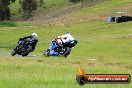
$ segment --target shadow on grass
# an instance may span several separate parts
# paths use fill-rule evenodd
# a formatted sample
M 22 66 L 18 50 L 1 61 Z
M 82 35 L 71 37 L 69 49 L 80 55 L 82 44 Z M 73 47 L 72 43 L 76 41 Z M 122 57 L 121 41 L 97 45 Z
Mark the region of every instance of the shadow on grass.
M 15 22 L 7 21 L 2 21 L 4 22 L 0 22 L 0 27 L 15 27 L 16 26 Z

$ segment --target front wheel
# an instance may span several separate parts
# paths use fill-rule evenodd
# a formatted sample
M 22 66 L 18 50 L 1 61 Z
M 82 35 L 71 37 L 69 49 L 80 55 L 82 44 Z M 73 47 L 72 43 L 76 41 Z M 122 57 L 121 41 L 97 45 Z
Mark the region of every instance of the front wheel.
M 43 52 L 43 55 L 47 57 L 49 57 L 50 49 L 47 49 L 47 50 Z
M 14 49 L 13 50 L 11 53 L 12 56 L 16 55 L 16 53 Z
M 66 57 L 70 54 L 71 50 L 71 48 L 67 47 L 66 47 L 64 52 L 63 55 L 65 57 Z

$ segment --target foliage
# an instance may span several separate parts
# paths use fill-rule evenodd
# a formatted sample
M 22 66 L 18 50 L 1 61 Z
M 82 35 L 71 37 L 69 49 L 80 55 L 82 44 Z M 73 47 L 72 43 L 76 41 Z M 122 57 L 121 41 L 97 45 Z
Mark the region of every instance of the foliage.
M 2 21 L 4 22 L 0 22 L 0 27 L 15 27 L 17 25 L 13 22 L 9 21 Z
M 26 19 L 30 19 L 32 16 L 33 11 L 36 10 L 37 10 L 37 0 L 20 0 L 20 4 L 22 9 L 23 15 Z
M 41 7 L 45 8 L 45 1 L 43 0 L 39 0 L 38 2 L 40 9 Z
M 10 20 L 10 10 L 9 6 L 10 4 L 15 2 L 15 0 L 0 0 L 0 20 L 2 20 L 2 21 L 6 19 L 6 20 Z

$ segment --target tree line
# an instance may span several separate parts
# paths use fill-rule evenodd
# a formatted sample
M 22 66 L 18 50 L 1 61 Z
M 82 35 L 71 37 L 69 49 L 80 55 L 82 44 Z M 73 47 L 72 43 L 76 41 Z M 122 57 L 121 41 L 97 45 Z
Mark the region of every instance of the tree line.
M 3 19 L 10 20 L 10 15 L 11 17 L 10 13 L 10 10 L 9 5 L 14 2 L 16 1 L 14 0 L 0 0 L 0 20 L 5 20 Z
M 19 0 L 19 3 L 21 7 L 21 9 L 23 13 L 23 17 L 27 19 L 30 19 L 32 15 L 33 10 L 36 10 L 37 8 L 37 0 Z M 17 0 L 0 0 L 0 21 L 6 20 L 10 20 L 11 15 L 10 10 L 9 4 L 10 6 L 10 4 L 15 2 Z
M 45 4 L 44 0 L 19 0 L 19 3 L 21 7 L 21 10 L 23 18 L 28 19 L 32 18 L 32 14 L 34 10 L 37 10 L 37 8 L 43 6 Z M 11 16 L 10 7 L 8 6 L 16 1 L 17 0 L 0 0 L 0 21 L 6 20 L 10 20 Z M 82 6 L 85 1 L 93 1 L 91 0 L 69 0 L 69 2 L 71 2 L 76 3 L 81 1 L 82 2 Z

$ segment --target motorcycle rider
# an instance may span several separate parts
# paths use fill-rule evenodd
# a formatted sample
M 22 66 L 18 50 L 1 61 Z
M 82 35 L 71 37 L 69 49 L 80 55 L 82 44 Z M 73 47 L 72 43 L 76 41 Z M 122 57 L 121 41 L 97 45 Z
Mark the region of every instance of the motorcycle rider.
M 62 45 L 69 41 L 75 40 L 71 34 L 69 33 L 71 32 L 66 32 L 66 34 L 59 36 L 56 38 L 55 39 L 56 42 L 60 45 Z
M 34 51 L 35 47 L 38 41 L 38 39 L 37 39 L 37 34 L 36 33 L 32 33 L 33 34 L 25 37 L 23 37 L 19 39 L 19 42 L 23 40 L 24 42 L 29 42 L 31 44 L 29 46 L 30 47 L 31 51 Z M 31 42 L 31 43 L 30 42 Z
M 71 32 L 66 32 L 66 34 L 56 37 L 58 38 L 53 39 L 50 45 L 50 48 L 48 49 L 49 51 L 49 56 L 58 56 L 59 54 L 60 53 L 64 53 L 62 52 L 58 52 L 64 49 L 63 48 L 67 45 L 71 45 L 71 49 L 72 48 L 77 44 L 77 42 L 72 36 L 70 33 Z M 74 43 L 71 43 L 72 42 Z M 46 54 L 47 54 L 47 53 L 46 52 Z

